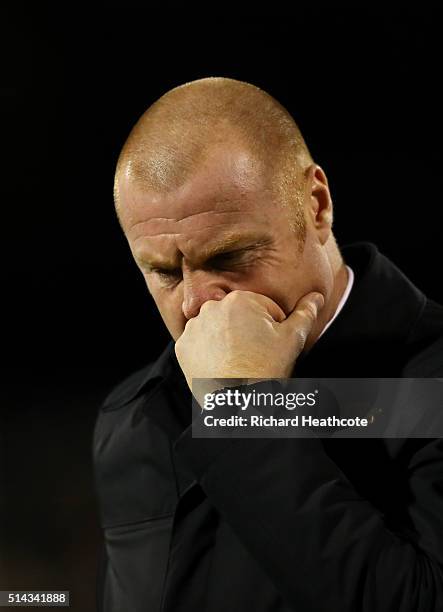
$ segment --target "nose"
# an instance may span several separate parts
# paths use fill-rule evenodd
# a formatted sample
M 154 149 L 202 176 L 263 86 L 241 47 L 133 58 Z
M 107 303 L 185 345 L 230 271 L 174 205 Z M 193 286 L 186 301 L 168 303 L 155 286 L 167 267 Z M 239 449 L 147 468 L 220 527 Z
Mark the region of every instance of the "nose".
M 183 283 L 183 295 L 182 310 L 185 317 L 188 320 L 199 315 L 200 309 L 205 302 L 209 300 L 221 301 L 227 294 L 230 290 L 221 283 L 220 279 L 215 279 L 210 273 L 206 273 L 199 271 L 188 275 L 184 274 Z

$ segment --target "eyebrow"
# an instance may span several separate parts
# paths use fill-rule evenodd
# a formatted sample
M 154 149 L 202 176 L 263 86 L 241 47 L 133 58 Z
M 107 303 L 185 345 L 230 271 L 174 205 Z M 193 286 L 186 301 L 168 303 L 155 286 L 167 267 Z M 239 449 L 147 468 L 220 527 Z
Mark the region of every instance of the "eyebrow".
M 218 242 L 202 250 L 204 260 L 209 260 L 221 255 L 232 252 L 247 250 L 257 249 L 265 246 L 271 242 L 270 238 L 264 236 L 260 237 L 241 234 L 234 234 L 223 238 Z
M 207 262 L 225 254 L 263 248 L 271 243 L 271 237 L 263 235 L 259 237 L 250 235 L 240 234 L 231 234 L 224 237 L 207 247 L 203 247 L 201 254 L 198 258 L 200 263 Z M 177 268 L 182 257 L 181 253 L 177 252 L 176 263 L 172 263 L 171 260 L 151 258 L 134 257 L 140 264 L 150 269 L 160 268 L 172 270 Z

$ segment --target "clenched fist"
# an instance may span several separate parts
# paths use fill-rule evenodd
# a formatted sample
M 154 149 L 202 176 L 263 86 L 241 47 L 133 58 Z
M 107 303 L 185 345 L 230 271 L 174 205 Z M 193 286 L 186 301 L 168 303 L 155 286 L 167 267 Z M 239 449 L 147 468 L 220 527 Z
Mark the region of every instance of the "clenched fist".
M 219 301 L 210 300 L 204 303 L 197 317 L 190 319 L 187 323 L 183 333 L 174 345 L 178 361 L 190 388 L 193 378 L 284 378 L 289 377 L 298 356 L 302 350 L 320 309 L 324 306 L 324 297 L 318 293 L 310 293 L 301 298 L 292 312 L 287 316 L 275 302 L 266 296 L 248 291 L 235 290 Z

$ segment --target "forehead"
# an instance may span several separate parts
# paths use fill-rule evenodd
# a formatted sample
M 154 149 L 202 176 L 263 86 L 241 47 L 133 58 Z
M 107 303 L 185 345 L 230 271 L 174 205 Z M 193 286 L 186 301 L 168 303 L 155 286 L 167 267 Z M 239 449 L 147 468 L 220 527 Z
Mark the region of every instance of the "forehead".
M 227 208 L 248 210 L 259 209 L 263 199 L 269 200 L 270 196 L 269 182 L 266 176 L 266 166 L 255 159 L 247 152 L 241 149 L 219 145 L 212 148 L 205 158 L 186 179 L 180 187 L 161 193 L 154 193 L 140 181 L 132 180 L 131 163 L 126 167 L 126 171 L 120 174 L 118 184 L 122 218 L 131 222 L 158 216 L 161 212 L 177 219 L 182 219 L 201 212 L 217 211 Z M 163 170 L 159 166 L 159 174 Z M 124 227 L 129 229 L 127 222 Z
M 187 248 L 195 250 L 213 240 L 218 240 L 235 235 L 261 233 L 269 230 L 270 225 L 275 224 L 278 208 L 275 204 L 264 167 L 243 151 L 220 149 L 212 152 L 180 187 L 165 193 L 153 193 L 134 181 L 128 174 L 121 177 L 119 181 L 120 214 L 126 235 L 135 253 L 146 250 L 172 248 L 171 243 L 182 252 Z

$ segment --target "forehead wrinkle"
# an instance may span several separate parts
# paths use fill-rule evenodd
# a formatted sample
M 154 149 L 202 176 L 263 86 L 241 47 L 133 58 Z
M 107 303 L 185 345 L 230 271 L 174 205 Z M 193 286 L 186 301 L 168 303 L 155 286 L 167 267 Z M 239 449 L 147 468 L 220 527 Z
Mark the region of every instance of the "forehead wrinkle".
M 220 238 L 216 237 L 212 242 L 211 246 L 207 247 L 202 246 L 202 252 L 206 258 L 215 254 L 233 247 L 234 246 L 240 246 L 244 243 L 250 243 L 256 241 L 264 241 L 263 235 L 257 239 L 257 232 L 236 230 L 235 232 L 231 232 Z M 194 234 L 204 231 L 209 230 L 225 225 L 231 226 L 233 224 L 224 222 L 196 229 L 192 231 L 192 235 L 187 237 L 183 237 L 184 243 L 188 247 L 182 247 L 180 252 L 193 250 L 192 245 L 193 238 L 195 238 Z M 141 235 L 132 240 L 134 244 L 141 239 L 147 240 L 171 236 L 169 237 L 183 236 L 183 232 L 161 232 L 149 235 Z M 196 248 L 201 248 L 202 243 L 200 237 Z M 265 240 L 270 240 L 268 235 Z M 174 243 L 177 245 L 177 238 Z
M 152 238 L 162 237 L 167 236 L 176 236 L 180 235 L 180 232 L 164 232 L 160 233 L 147 236 L 143 235 L 141 235 L 133 239 L 134 243 L 141 239 Z
M 161 224 L 165 221 L 167 222 L 172 221 L 176 222 L 177 227 L 177 231 L 166 231 L 156 232 L 155 227 L 151 229 L 150 233 L 146 234 L 142 233 L 132 238 L 134 242 L 142 238 L 147 238 L 170 235 L 178 235 L 182 234 L 186 231 L 193 233 L 209 230 L 224 225 L 233 225 L 232 220 L 226 221 L 221 221 L 200 227 L 196 227 L 187 229 L 180 227 L 192 217 L 209 212 L 214 215 L 233 214 L 239 214 L 243 217 L 247 215 L 251 215 L 254 213 L 250 211 L 236 211 L 205 211 L 205 213 L 196 213 L 182 219 L 176 220 L 175 218 L 161 217 L 156 217 L 148 220 L 136 222 L 127 231 L 128 236 L 133 233 L 134 228 L 146 225 L 154 225 Z M 149 228 L 146 230 L 149 232 Z
M 181 218 L 171 217 L 153 217 L 150 219 L 134 223 L 129 229 L 130 231 L 137 226 L 154 222 L 164 221 L 168 222 L 171 221 L 175 222 L 180 223 L 198 215 L 211 214 L 219 215 L 220 214 L 252 214 L 251 211 L 237 210 L 239 209 L 229 210 L 224 210 L 220 211 L 218 210 L 210 209 L 210 210 L 195 212 L 197 213 L 192 213 Z
M 136 249 L 132 249 L 134 259 L 140 264 L 144 266 L 157 267 L 176 267 L 183 257 L 183 253 L 179 250 L 176 239 L 174 237 L 173 243 L 169 245 L 169 249 L 173 254 L 171 258 L 164 250 L 153 249 L 151 244 L 151 250 L 142 245 L 136 253 Z
M 174 254 L 173 261 L 176 262 L 179 258 L 184 257 L 198 262 L 202 262 L 224 252 L 237 248 L 255 246 L 259 247 L 268 244 L 271 240 L 270 236 L 263 233 L 257 234 L 257 232 L 242 232 L 237 230 L 220 237 L 217 237 L 208 244 L 202 246 L 200 242 L 196 248 L 192 248 L 192 237 L 185 241 L 186 246 L 178 245 L 177 240 L 174 240 Z M 136 259 L 145 263 L 152 263 L 157 260 L 167 263 L 172 261 L 167 257 L 161 257 L 162 254 L 156 251 L 157 259 L 153 257 L 139 255 L 135 255 Z M 177 236 L 178 234 L 161 233 L 154 237 L 171 236 Z M 193 256 L 192 251 L 197 251 Z

